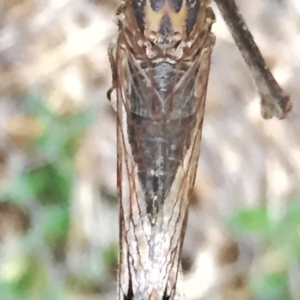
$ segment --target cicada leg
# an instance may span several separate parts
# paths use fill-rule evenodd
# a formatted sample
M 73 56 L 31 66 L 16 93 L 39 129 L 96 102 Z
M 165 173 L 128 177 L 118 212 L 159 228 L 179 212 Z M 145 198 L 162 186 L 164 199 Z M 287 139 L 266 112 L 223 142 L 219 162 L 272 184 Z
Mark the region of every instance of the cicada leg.
M 108 55 L 110 63 L 112 74 L 112 85 L 107 92 L 107 97 L 110 102 L 111 100 L 111 95 L 113 91 L 117 88 L 117 81 L 118 77 L 117 68 L 116 58 L 115 56 L 116 44 L 117 43 L 113 42 L 109 45 L 108 50 Z

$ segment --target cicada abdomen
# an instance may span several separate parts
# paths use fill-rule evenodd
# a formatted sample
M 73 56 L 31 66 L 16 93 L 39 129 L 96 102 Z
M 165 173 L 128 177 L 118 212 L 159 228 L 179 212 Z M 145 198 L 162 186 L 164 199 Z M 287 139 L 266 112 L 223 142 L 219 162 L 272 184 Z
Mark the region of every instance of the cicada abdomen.
M 200 148 L 201 133 L 210 63 L 210 58 L 215 39 L 211 32 L 211 26 L 214 21 L 214 16 L 207 0 L 129 0 L 122 4 L 118 11 L 119 36 L 117 42 L 110 52 L 113 75 L 113 86 L 117 92 L 117 105 L 118 168 L 117 172 L 120 203 L 120 250 L 119 299 L 182 299 L 182 293 L 178 279 L 181 273 L 180 264 L 180 255 L 187 220 L 190 197 L 194 182 Z

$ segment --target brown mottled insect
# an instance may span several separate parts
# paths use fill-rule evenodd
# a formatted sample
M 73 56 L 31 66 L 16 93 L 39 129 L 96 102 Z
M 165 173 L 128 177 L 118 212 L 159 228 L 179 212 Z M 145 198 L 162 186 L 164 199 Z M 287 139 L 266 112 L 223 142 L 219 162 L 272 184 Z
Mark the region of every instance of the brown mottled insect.
M 109 54 L 113 75 L 113 86 L 108 95 L 115 89 L 117 96 L 116 108 L 117 116 L 118 160 L 117 173 L 118 188 L 120 200 L 120 248 L 119 299 L 182 299 L 183 296 L 178 279 L 181 275 L 180 256 L 187 220 L 190 195 L 193 187 L 200 149 L 201 132 L 204 112 L 211 53 L 215 42 L 215 37 L 210 31 L 215 18 L 207 0 L 127 0 L 118 9 L 117 16 L 119 31 L 117 42 L 109 48 Z M 237 9 L 233 0 L 216 0 L 219 7 L 232 32 L 234 38 L 253 74 L 262 102 L 262 113 L 265 118 L 276 116 L 282 119 L 290 109 L 289 101 L 266 67 L 262 57 Z

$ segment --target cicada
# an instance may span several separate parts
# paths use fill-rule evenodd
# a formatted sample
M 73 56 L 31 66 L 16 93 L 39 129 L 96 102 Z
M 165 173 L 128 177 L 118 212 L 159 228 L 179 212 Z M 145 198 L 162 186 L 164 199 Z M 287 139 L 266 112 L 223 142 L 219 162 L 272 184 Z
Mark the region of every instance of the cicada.
M 211 56 L 216 37 L 211 31 L 215 18 L 209 0 L 127 0 L 122 3 L 117 13 L 119 32 L 117 40 L 109 49 L 109 55 L 113 76 L 113 86 L 109 93 L 116 90 L 117 134 L 117 182 L 120 201 L 120 258 L 119 281 L 119 299 L 183 299 L 179 278 L 181 274 L 180 257 L 187 221 L 189 204 L 194 183 L 200 149 L 200 144 Z M 277 113 L 282 107 L 275 104 L 269 108 Z

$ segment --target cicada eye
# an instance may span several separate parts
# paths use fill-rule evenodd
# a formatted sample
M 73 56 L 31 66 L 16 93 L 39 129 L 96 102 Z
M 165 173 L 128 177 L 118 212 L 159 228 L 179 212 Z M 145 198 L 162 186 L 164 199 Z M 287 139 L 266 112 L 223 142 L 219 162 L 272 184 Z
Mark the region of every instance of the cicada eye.
M 189 35 L 193 29 L 197 20 L 198 14 L 199 16 L 200 4 L 200 0 L 186 0 L 187 11 L 186 26 L 186 34 Z
M 132 0 L 132 6 L 134 11 L 137 24 L 141 32 L 144 32 L 145 28 L 145 10 L 146 0 Z
M 150 0 L 150 4 L 152 9 L 155 11 L 159 11 L 167 0 Z
M 183 0 L 170 0 L 168 1 L 170 5 L 177 14 L 181 9 L 183 4 Z
M 167 2 L 170 7 L 176 12 L 178 12 L 180 11 L 183 4 L 183 0 L 150 0 L 150 4 L 152 9 L 155 11 L 159 11 L 163 6 Z

